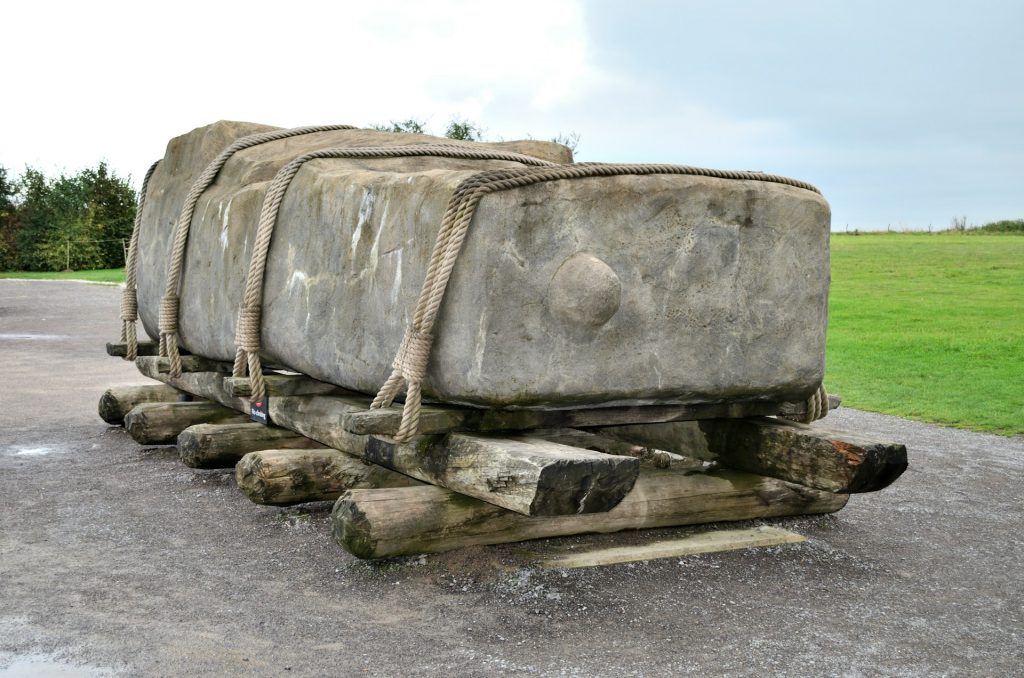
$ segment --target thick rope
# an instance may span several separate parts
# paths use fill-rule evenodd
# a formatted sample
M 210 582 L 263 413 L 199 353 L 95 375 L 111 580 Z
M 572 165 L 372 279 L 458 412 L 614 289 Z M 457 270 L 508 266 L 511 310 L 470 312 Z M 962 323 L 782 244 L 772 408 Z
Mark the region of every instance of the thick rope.
M 158 160 L 151 165 L 145 175 L 140 191 L 126 261 L 126 283 L 122 294 L 120 306 L 120 316 L 122 323 L 120 341 L 126 344 L 126 352 L 123 360 L 134 361 L 137 356 L 137 328 L 136 324 L 138 317 L 137 284 L 137 257 L 139 234 L 149 181 L 160 161 Z
M 295 158 L 279 170 L 266 194 L 262 205 L 246 282 L 244 297 L 240 308 L 236 330 L 236 352 L 233 370 L 234 377 L 244 377 L 248 369 L 251 399 L 260 401 L 266 394 L 260 358 L 261 311 L 265 270 L 269 248 L 280 208 L 287 190 L 293 178 L 308 161 L 321 159 L 358 158 L 389 158 L 426 156 L 462 159 L 505 160 L 536 167 L 555 167 L 554 163 L 516 153 L 482 150 L 474 145 L 444 144 L 416 144 L 390 147 L 331 148 L 314 151 Z M 431 341 L 409 334 L 395 363 L 402 365 L 403 374 L 417 374 L 416 365 L 425 365 Z M 423 375 L 419 373 L 416 384 L 422 381 Z M 513 172 L 523 171 L 517 167 Z
M 163 312 L 165 307 L 162 302 L 160 320 L 160 355 L 169 358 L 171 376 L 181 377 L 181 362 L 177 344 L 177 299 L 189 230 L 197 203 L 203 192 L 212 184 L 220 170 L 236 152 L 261 144 L 306 134 L 355 128 L 350 125 L 328 125 L 324 126 L 310 126 L 259 133 L 240 138 L 223 150 L 204 170 L 191 186 L 176 224 L 167 273 L 167 281 L 164 299 L 167 309 L 175 308 L 174 318 Z M 170 321 L 165 325 L 164 320 Z
M 829 413 L 829 403 L 828 394 L 823 383 L 818 388 L 806 401 L 806 410 L 804 414 L 800 415 L 781 415 L 779 417 L 800 423 L 809 424 L 814 421 L 824 418 Z
M 528 186 L 544 182 L 595 177 L 624 176 L 642 176 L 660 174 L 701 176 L 737 180 L 751 180 L 784 184 L 816 192 L 820 192 L 812 185 L 784 177 L 757 172 L 729 171 L 686 166 L 654 164 L 608 164 L 586 163 L 483 172 L 467 179 L 458 187 L 450 200 L 442 221 L 412 322 L 407 329 L 390 375 L 372 403 L 371 408 L 389 407 L 405 383 L 407 389 L 401 424 L 394 438 L 398 442 L 406 442 L 417 433 L 422 396 L 422 381 L 425 375 L 433 340 L 432 331 L 453 269 L 477 207 L 484 196 L 495 192 Z

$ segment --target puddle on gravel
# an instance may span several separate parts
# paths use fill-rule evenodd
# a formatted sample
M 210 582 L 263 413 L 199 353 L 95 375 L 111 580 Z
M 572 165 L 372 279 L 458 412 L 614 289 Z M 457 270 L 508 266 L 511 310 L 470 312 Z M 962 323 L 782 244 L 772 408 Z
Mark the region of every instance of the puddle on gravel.
M 68 335 L 45 334 L 23 333 L 0 333 L 0 341 L 23 341 L 28 340 L 57 341 L 69 339 Z
M 105 675 L 110 675 L 109 671 L 105 671 L 96 667 L 84 666 L 77 666 L 58 661 L 52 657 L 44 655 L 25 655 L 19 657 L 15 657 L 11 663 L 6 666 L 0 663 L 0 678 L 98 678 Z
M 62 452 L 63 451 L 57 448 L 41 446 L 37 447 L 28 447 L 12 446 L 7 449 L 7 455 L 14 457 L 40 457 Z

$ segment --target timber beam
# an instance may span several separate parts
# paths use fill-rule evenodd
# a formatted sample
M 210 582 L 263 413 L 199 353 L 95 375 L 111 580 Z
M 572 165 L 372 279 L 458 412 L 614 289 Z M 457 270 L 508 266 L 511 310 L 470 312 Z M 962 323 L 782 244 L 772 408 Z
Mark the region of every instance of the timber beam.
M 137 346 L 136 356 L 154 356 L 158 355 L 159 344 L 149 341 L 138 341 Z M 124 342 L 108 342 L 106 345 L 106 352 L 108 356 L 125 358 L 127 355 L 127 344 Z
M 228 423 L 206 423 L 193 425 L 183 430 L 177 437 L 177 445 L 179 456 L 185 465 L 195 468 L 231 468 L 247 454 L 254 451 L 274 448 L 283 449 L 297 449 L 320 448 L 321 444 L 284 428 L 267 426 L 251 421 Z
M 123 425 L 125 416 L 136 406 L 145 403 L 177 401 L 182 394 L 179 390 L 165 384 L 145 384 L 132 386 L 113 387 L 105 391 L 100 398 L 98 404 L 98 412 L 100 417 L 110 425 Z
M 362 490 L 354 489 L 339 497 L 331 517 L 333 538 L 349 552 L 361 558 L 379 558 L 445 551 L 468 546 L 495 544 L 587 533 L 609 533 L 623 530 L 667 527 L 726 521 L 836 512 L 846 504 L 848 496 L 813 490 L 771 478 L 721 469 L 707 472 L 643 468 L 632 491 L 617 506 L 606 513 L 549 517 L 530 517 L 433 486 Z
M 236 465 L 236 479 L 239 489 L 254 503 L 268 505 L 288 505 L 305 502 L 335 500 L 348 489 L 362 489 L 413 486 L 422 484 L 409 477 L 379 466 L 362 461 L 338 450 L 325 449 L 270 449 L 247 453 Z
M 733 469 L 770 476 L 818 489 L 838 493 L 855 493 L 881 490 L 896 480 L 908 467 L 906 446 L 902 444 L 875 440 L 826 428 L 818 424 L 806 425 L 770 418 L 753 418 L 740 420 L 726 419 L 602 428 L 594 430 L 603 435 L 665 451 L 715 462 Z
M 216 403 L 194 401 L 192 402 L 161 402 L 140 404 L 131 410 L 125 417 L 124 424 L 126 430 L 136 442 L 144 445 L 174 443 L 181 432 L 191 426 L 203 423 L 238 421 L 245 421 L 241 414 Z

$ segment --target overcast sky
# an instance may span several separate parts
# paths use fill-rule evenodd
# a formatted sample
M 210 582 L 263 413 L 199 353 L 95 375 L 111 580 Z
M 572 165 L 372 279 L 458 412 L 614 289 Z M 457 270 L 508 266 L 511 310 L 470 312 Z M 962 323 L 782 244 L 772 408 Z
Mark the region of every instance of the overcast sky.
M 171 137 L 222 118 L 289 126 L 330 123 L 365 125 L 412 117 L 424 119 L 439 133 L 452 115 L 480 122 L 489 138 L 545 138 L 572 131 L 580 134 L 579 161 L 664 162 L 783 173 L 818 185 L 833 206 L 833 228 L 947 228 L 955 215 L 976 223 L 1024 216 L 1024 3 L 1018 1 L 840 2 L 639 1 L 387 2 L 192 2 L 62 2 L 23 0 L 4 4 L 0 48 L 4 90 L 0 111 L 0 163 L 17 175 L 27 163 L 49 173 L 93 166 L 101 159 L 137 182 Z

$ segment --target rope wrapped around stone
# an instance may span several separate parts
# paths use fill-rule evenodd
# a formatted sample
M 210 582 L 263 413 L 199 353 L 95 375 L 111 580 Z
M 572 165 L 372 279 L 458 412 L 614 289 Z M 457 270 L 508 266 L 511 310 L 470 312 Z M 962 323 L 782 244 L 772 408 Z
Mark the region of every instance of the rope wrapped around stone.
M 829 398 L 824 384 L 821 384 L 815 392 L 805 401 L 806 409 L 805 413 L 801 415 L 781 415 L 779 417 L 800 423 L 808 424 L 820 419 L 826 417 L 829 411 Z
M 197 202 L 206 189 L 212 184 L 219 172 L 230 158 L 239 151 L 261 144 L 301 135 L 321 132 L 354 129 L 352 125 L 328 125 L 324 126 L 309 126 L 258 133 L 240 138 L 223 150 L 213 161 L 208 164 L 200 176 L 193 183 L 187 195 L 175 227 L 167 273 L 165 298 L 178 296 L 181 276 L 189 230 Z M 177 341 L 176 313 L 173 327 L 163 323 L 164 317 L 161 313 L 160 334 L 160 355 L 169 358 L 171 367 L 171 377 L 181 377 L 181 364 Z
M 160 161 L 158 160 L 150 166 L 144 177 L 140 191 L 128 251 L 126 257 L 126 281 L 120 304 L 120 318 L 122 322 L 120 341 L 126 345 L 124 360 L 133 361 L 137 358 L 138 345 L 136 324 L 138 317 L 137 284 L 137 257 L 139 234 L 149 181 Z
M 181 363 L 176 341 L 177 323 L 179 308 L 179 298 L 175 295 L 167 295 L 161 299 L 159 310 L 158 321 L 160 328 L 167 330 L 161 332 L 160 341 L 160 352 L 162 356 L 168 356 L 170 363 L 170 371 L 175 372 L 180 375 L 181 371 Z
M 251 400 L 261 400 L 266 394 L 259 353 L 263 284 L 268 253 L 279 211 L 287 190 L 293 178 L 307 162 L 322 159 L 362 158 L 366 159 L 429 156 L 459 159 L 504 160 L 536 167 L 554 167 L 554 163 L 522 154 L 479 149 L 476 145 L 448 143 L 444 144 L 425 143 L 388 147 L 364 147 L 320 149 L 294 158 L 277 173 L 265 195 L 261 210 L 248 271 L 245 290 L 236 330 L 236 353 L 233 368 L 233 377 L 244 377 L 249 370 Z M 395 369 L 415 371 L 415 366 L 422 363 L 425 367 L 432 341 L 430 337 L 423 339 L 411 334 L 404 343 L 395 362 Z M 419 374 L 417 383 L 422 381 L 423 375 Z
M 422 381 L 426 374 L 433 337 L 433 327 L 454 266 L 479 202 L 487 194 L 553 181 L 629 175 L 638 176 L 661 174 L 701 176 L 737 180 L 750 180 L 783 184 L 820 193 L 812 184 L 784 177 L 757 172 L 719 170 L 687 166 L 662 164 L 615 164 L 585 163 L 482 172 L 463 181 L 453 194 L 445 211 L 412 322 L 408 328 L 391 373 L 370 406 L 375 409 L 390 406 L 405 384 L 407 392 L 400 426 L 394 438 L 397 443 L 407 442 L 417 433 L 422 396 Z M 408 349 L 415 344 L 415 353 Z
M 249 367 L 252 400 L 260 400 L 265 393 L 265 384 L 259 359 L 261 320 L 261 308 L 244 305 L 239 310 L 236 328 L 236 354 L 234 370 L 235 376 L 243 376 L 245 372 L 245 367 Z

